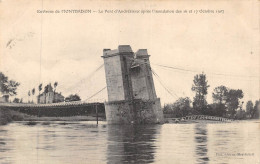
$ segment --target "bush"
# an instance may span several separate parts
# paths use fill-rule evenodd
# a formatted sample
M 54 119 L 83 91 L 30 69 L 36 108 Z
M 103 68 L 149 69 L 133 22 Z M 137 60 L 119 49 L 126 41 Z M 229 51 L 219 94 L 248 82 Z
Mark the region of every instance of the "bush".
M 180 98 L 172 104 L 168 104 L 164 106 L 163 112 L 168 116 L 173 117 L 181 117 L 186 116 L 191 113 L 191 108 L 190 106 L 191 100 L 187 97 L 183 98 Z
M 7 109 L 0 109 L 0 125 L 5 125 L 10 122 L 15 121 L 22 121 L 24 119 L 24 115 L 18 112 Z

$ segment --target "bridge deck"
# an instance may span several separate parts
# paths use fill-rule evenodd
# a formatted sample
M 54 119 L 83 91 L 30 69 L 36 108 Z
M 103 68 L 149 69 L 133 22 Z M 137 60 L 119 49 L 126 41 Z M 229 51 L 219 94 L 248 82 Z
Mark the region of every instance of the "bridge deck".
M 215 121 L 228 122 L 233 121 L 232 119 L 215 116 L 201 115 L 191 115 L 189 116 L 182 117 L 180 118 L 175 118 L 175 121 L 179 121 L 192 120 L 211 120 Z
M 0 108 L 6 110 L 4 109 L 8 109 L 16 111 L 30 115 L 33 115 L 41 117 L 41 116 L 54 117 L 64 117 L 81 115 L 94 116 L 97 112 L 100 115 L 104 116 L 105 112 L 104 105 L 104 103 L 96 103 L 98 102 L 92 103 L 81 101 L 74 102 L 64 102 L 60 103 L 44 104 L 33 104 L 13 103 L 0 103 Z
M 42 104 L 34 104 L 18 103 L 0 103 L 0 107 L 19 107 L 26 108 L 26 107 L 30 108 L 34 108 L 51 107 L 60 107 L 77 106 L 91 106 L 101 104 L 103 103 L 91 103 L 83 101 L 75 101 L 73 102 L 62 102 L 58 103 Z

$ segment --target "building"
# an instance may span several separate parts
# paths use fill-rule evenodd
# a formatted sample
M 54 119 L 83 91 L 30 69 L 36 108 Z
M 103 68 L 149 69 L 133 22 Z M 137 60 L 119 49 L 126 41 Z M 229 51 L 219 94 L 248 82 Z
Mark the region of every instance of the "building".
M 60 93 L 58 93 L 54 91 L 53 90 L 51 86 L 52 85 L 48 85 L 48 89 L 37 97 L 37 103 L 40 104 L 47 104 L 51 103 L 64 102 L 64 96 Z
M 3 94 L 1 98 L 0 96 L 0 103 L 10 102 L 9 101 L 9 95 L 7 94 L 4 95 Z
M 149 58 L 150 57 L 146 49 L 141 49 L 134 53 L 129 45 L 120 45 L 117 50 L 103 49 L 103 55 L 105 70 L 107 87 L 108 95 L 108 102 L 105 103 L 106 117 L 109 124 L 122 124 L 135 123 L 139 124 L 144 123 L 163 123 L 164 121 L 160 100 L 156 95 Z

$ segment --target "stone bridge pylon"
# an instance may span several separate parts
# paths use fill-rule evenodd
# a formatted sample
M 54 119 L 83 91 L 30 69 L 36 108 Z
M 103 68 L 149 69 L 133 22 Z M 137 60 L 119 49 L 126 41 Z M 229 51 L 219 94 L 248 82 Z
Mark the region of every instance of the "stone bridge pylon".
M 117 49 L 114 50 L 106 49 L 103 50 L 103 55 L 105 70 L 107 87 L 108 95 L 108 102 L 105 102 L 106 117 L 108 124 L 128 124 L 132 123 L 139 124 L 143 124 L 164 123 L 164 119 L 163 114 L 161 107 L 160 99 L 156 95 L 149 58 L 150 57 L 146 49 L 139 49 L 135 54 L 129 45 L 119 45 Z

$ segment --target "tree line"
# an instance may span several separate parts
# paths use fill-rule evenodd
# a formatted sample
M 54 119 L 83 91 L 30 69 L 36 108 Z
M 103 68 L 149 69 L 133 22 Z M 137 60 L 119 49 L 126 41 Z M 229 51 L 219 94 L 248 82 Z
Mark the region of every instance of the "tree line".
M 45 85 L 44 89 L 42 93 L 41 92 L 43 88 L 42 86 L 43 86 L 42 82 L 40 85 L 39 83 L 38 90 L 38 96 L 39 96 L 43 93 L 48 93 L 49 91 L 49 87 L 52 91 L 53 89 L 52 84 L 50 83 L 46 85 Z M 33 100 L 33 98 L 35 94 L 36 89 L 34 88 L 32 88 L 32 89 L 28 91 L 27 96 L 28 94 L 28 103 L 34 103 Z M 58 85 L 58 82 L 54 82 L 54 93 L 56 93 L 56 89 Z M 36 98 L 37 100 L 37 95 Z
M 164 114 L 168 114 L 172 117 L 181 117 L 194 114 L 199 114 L 215 116 L 230 118 L 238 119 L 255 118 L 259 118 L 260 100 L 256 101 L 254 105 L 250 99 L 246 105 L 246 110 L 243 110 L 242 107 L 244 102 L 240 100 L 244 97 L 243 91 L 239 89 L 232 89 L 222 85 L 214 88 L 212 95 L 213 103 L 208 105 L 206 98 L 208 91 L 209 86 L 206 78 L 206 74 L 203 73 L 195 75 L 191 89 L 195 94 L 192 101 L 187 97 L 183 98 L 183 96 L 173 103 L 167 104 L 163 108 Z
M 54 94 L 56 94 L 56 90 L 58 85 L 58 83 L 56 80 L 53 84 L 53 88 L 52 85 L 51 83 L 50 83 L 46 85 L 45 85 L 44 89 L 42 93 L 41 92 L 43 88 L 41 87 L 43 86 L 42 83 L 38 85 L 39 96 L 43 93 L 45 94 L 49 92 L 54 92 Z M 76 101 L 80 101 L 81 99 L 79 95 L 77 94 L 70 94 L 69 96 L 65 97 L 64 101 L 67 102 Z M 32 101 L 30 102 L 29 99 L 29 98 L 31 95 L 32 92 L 32 96 L 33 96 L 35 92 L 35 88 L 32 88 L 34 89 L 28 91 L 28 102 L 31 103 L 35 103 Z
M 0 72 L 0 92 L 3 96 L 7 96 L 9 99 L 9 96 L 16 96 L 17 94 L 17 89 L 20 85 L 20 83 L 13 80 L 9 80 L 9 79 L 4 73 Z M 53 83 L 53 88 L 51 83 L 50 83 L 44 86 L 44 90 L 43 90 L 43 83 L 39 84 L 38 89 L 38 96 L 39 96 L 43 93 L 49 93 L 49 87 L 51 91 L 52 89 L 55 95 L 56 91 L 56 89 L 58 85 L 58 83 L 57 81 Z M 36 90 L 35 87 L 31 89 L 30 89 L 27 94 L 28 96 L 28 103 L 34 103 L 33 99 L 35 95 L 37 100 Z M 65 97 L 65 102 L 76 101 L 80 101 L 81 99 L 79 95 L 77 94 L 70 94 L 69 96 Z M 23 98 L 20 99 L 15 97 L 13 100 L 14 103 L 23 103 Z M 42 92 L 41 92 L 42 90 L 44 91 Z

